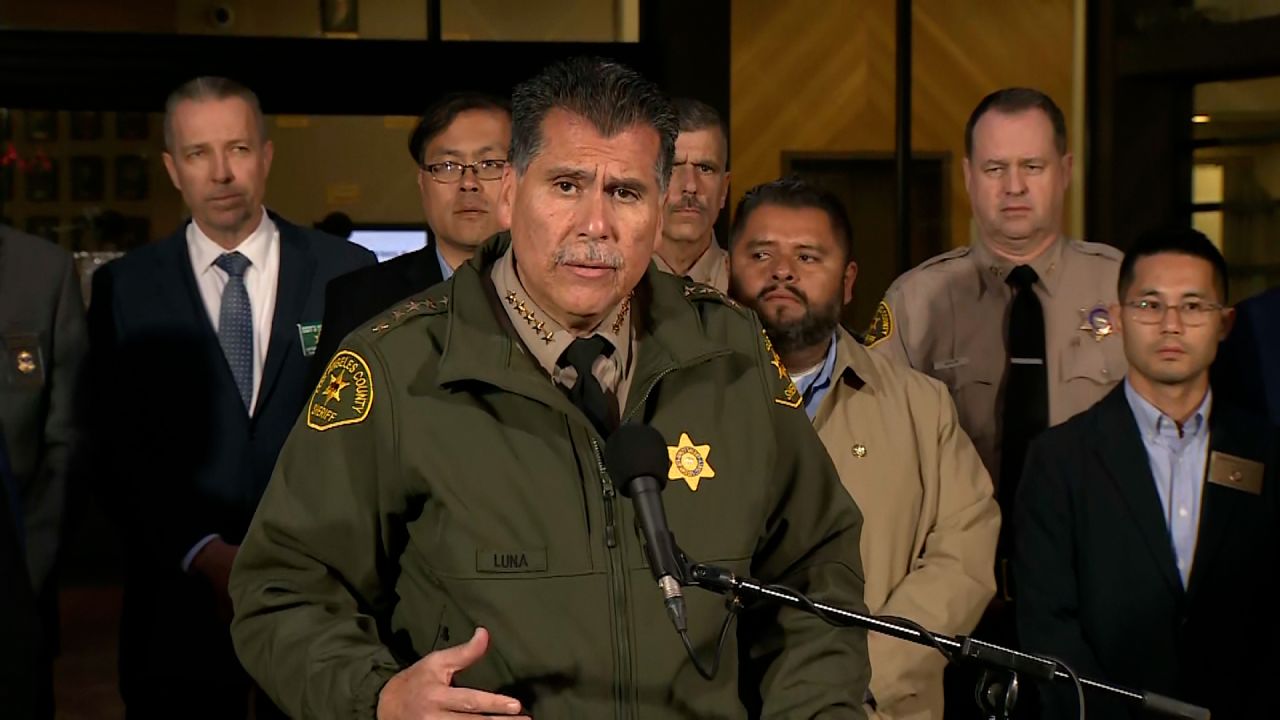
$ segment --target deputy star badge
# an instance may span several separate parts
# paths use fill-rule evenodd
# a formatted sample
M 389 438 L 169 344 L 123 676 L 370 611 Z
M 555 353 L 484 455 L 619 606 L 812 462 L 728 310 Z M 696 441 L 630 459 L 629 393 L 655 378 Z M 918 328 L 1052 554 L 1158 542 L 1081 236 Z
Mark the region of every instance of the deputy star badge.
M 687 433 L 682 433 L 678 445 L 667 447 L 671 464 L 669 471 L 669 480 L 684 480 L 691 491 L 697 492 L 699 483 L 702 479 L 715 477 L 715 470 L 709 465 L 708 458 L 711 451 L 710 445 L 695 445 Z
M 1077 330 L 1091 333 L 1096 342 L 1100 342 L 1115 331 L 1106 304 L 1098 303 L 1090 309 L 1080 308 L 1081 324 Z

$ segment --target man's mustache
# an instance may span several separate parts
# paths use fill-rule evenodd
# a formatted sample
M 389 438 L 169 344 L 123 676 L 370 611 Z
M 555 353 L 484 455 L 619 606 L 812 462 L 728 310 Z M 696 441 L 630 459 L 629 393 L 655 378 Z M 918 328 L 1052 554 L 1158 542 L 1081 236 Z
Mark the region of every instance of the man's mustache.
M 615 248 L 607 243 L 589 241 L 578 242 L 558 248 L 553 256 L 553 260 L 556 265 L 574 265 L 618 269 L 623 265 L 623 259 L 621 253 Z
M 776 291 L 782 290 L 794 295 L 804 306 L 809 307 L 809 300 L 803 291 L 791 285 L 773 284 L 767 286 L 756 295 L 757 303 L 763 303 L 765 296 Z
M 706 204 L 698 200 L 697 196 L 689 195 L 682 195 L 681 200 L 671 208 L 672 212 L 677 211 L 695 209 L 701 212 L 705 212 L 706 208 Z

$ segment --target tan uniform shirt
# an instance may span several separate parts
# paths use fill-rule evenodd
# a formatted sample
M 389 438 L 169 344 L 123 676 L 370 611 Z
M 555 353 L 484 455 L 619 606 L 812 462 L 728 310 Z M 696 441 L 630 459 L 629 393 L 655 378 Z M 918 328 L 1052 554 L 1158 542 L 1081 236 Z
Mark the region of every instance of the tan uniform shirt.
M 537 362 L 548 374 L 554 382 L 567 388 L 573 386 L 577 379 L 577 372 L 572 366 L 560 367 L 557 362 L 575 338 L 573 334 L 549 317 L 526 292 L 516 272 L 514 257 L 509 250 L 494 263 L 491 277 L 500 300 L 519 338 Z M 616 404 L 613 408 L 615 419 L 624 406 L 631 381 L 636 342 L 630 316 L 630 298 L 627 298 L 608 314 L 594 332 L 607 340 L 614 350 L 608 357 L 603 355 L 594 362 L 592 371 L 604 390 Z
M 840 328 L 831 387 L 818 409 L 813 422 L 837 469 L 841 481 L 865 515 L 861 553 L 865 577 L 865 600 L 871 613 L 906 617 L 932 630 L 950 635 L 971 633 L 995 591 L 994 556 L 1001 519 L 989 477 L 972 443 L 961 429 L 945 385 L 865 349 L 847 332 Z M 942 718 L 944 659 L 936 650 L 870 632 L 868 639 L 872 673 L 871 690 L 880 718 Z
M 971 246 L 957 249 L 929 260 L 898 278 L 888 289 L 866 338 L 868 347 L 943 381 L 951 390 L 963 429 L 968 433 L 996 483 L 999 479 L 1003 385 L 1007 361 L 1004 332 L 1013 291 L 1004 280 L 1014 265 L 994 255 L 980 240 Z M 1031 264 L 1040 278 L 1033 287 L 1044 309 L 1050 426 L 1055 425 L 1092 406 L 1123 378 L 1127 368 L 1121 341 L 1112 331 L 1107 307 L 1115 301 L 1121 251 L 1103 244 L 1061 239 Z
M 728 252 L 721 247 L 713 236 L 712 241 L 709 246 L 691 267 L 686 275 L 694 281 L 708 285 L 715 288 L 723 293 L 729 293 L 729 272 L 730 262 Z M 678 274 L 656 252 L 653 256 L 653 261 L 660 270 L 669 274 Z

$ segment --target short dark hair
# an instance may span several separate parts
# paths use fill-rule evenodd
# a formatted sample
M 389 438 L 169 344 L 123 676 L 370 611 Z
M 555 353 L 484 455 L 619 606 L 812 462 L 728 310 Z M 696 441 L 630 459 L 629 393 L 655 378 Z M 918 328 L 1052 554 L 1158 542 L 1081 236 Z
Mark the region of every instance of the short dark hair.
M 589 122 L 603 135 L 610 137 L 639 124 L 648 125 L 657 131 L 660 141 L 660 150 L 655 169 L 658 186 L 665 191 L 669 178 L 678 128 L 670 103 L 656 85 L 629 67 L 607 59 L 588 57 L 575 57 L 553 63 L 533 78 L 518 85 L 513 92 L 513 123 L 511 161 L 517 172 L 523 174 L 541 148 L 543 120 L 552 109 L 561 109 L 580 116 Z
M 793 175 L 755 186 L 746 192 L 736 207 L 729 235 L 730 246 L 737 242 L 751 214 L 761 206 L 772 205 L 793 208 L 811 208 L 821 210 L 827 215 L 839 243 L 845 254 L 846 261 L 851 260 L 853 247 L 851 225 L 846 209 L 838 197 L 831 192 L 796 175 Z
M 1156 229 L 1142 234 L 1125 254 L 1120 267 L 1118 282 L 1118 298 L 1122 303 L 1133 282 L 1136 263 L 1140 258 L 1169 253 L 1179 254 L 1200 258 L 1210 263 L 1213 269 L 1215 285 L 1221 296 L 1221 302 L 1227 303 L 1228 281 L 1228 270 L 1226 261 L 1216 246 L 1202 233 L 1192 228 L 1179 226 Z
M 194 101 L 198 102 L 239 98 L 249 105 L 256 119 L 261 141 L 265 141 L 267 137 L 266 123 L 257 95 L 246 86 L 229 78 L 213 76 L 200 76 L 187 81 L 170 93 L 165 103 L 164 130 L 165 149 L 173 151 L 173 117 L 178 105 L 186 101 Z
M 725 170 L 728 166 L 729 144 L 729 133 L 728 126 L 719 112 L 711 106 L 701 101 L 692 98 L 678 97 L 671 100 L 673 109 L 676 115 L 678 126 L 680 132 L 690 132 L 713 128 L 718 129 L 722 137 L 725 153 Z
M 972 157 L 974 128 L 983 115 L 991 111 L 1007 114 L 1014 114 L 1033 109 L 1038 109 L 1045 113 L 1053 127 L 1055 147 L 1060 156 L 1067 153 L 1068 137 L 1065 115 L 1051 97 L 1039 90 L 1022 87 L 1012 87 L 998 90 L 989 94 L 980 101 L 971 114 L 965 126 L 965 157 Z
M 510 102 L 497 96 L 479 92 L 467 91 L 453 93 L 443 96 L 428 107 L 419 119 L 408 139 L 408 149 L 416 164 L 420 167 L 424 164 L 426 147 L 436 136 L 445 131 L 459 114 L 473 110 L 486 110 L 511 114 Z

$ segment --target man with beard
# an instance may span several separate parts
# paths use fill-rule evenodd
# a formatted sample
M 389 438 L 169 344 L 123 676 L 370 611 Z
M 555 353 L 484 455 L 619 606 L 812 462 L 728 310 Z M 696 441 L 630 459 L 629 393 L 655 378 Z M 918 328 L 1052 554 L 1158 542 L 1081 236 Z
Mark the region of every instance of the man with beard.
M 862 524 L 753 314 L 714 290 L 652 268 L 677 129 L 669 104 L 655 85 L 613 61 L 578 58 L 556 63 L 514 90 L 511 163 L 503 176 L 499 214 L 511 225 L 444 283 L 410 299 L 345 338 L 285 449 L 234 573 L 238 657 L 275 700 L 297 717 L 397 719 L 485 714 L 547 718 L 644 717 L 861 717 L 867 678 L 865 631 L 830 627 L 807 613 L 763 605 L 747 608 L 721 651 L 719 675 L 708 683 L 695 670 L 678 634 L 669 631 L 630 504 L 617 498 L 618 488 L 636 476 L 605 468 L 603 451 L 619 424 L 644 423 L 661 435 L 648 473 L 671 480 L 663 496 L 670 527 L 688 554 L 840 606 L 863 608 L 857 537 Z M 720 596 L 687 592 L 688 639 L 705 664 L 716 645 L 726 606 Z
M 800 392 L 806 410 L 837 467 L 842 483 L 864 513 L 862 560 L 866 578 L 865 599 L 871 613 L 905 617 L 935 631 L 958 635 L 972 631 L 995 590 L 992 566 L 1000 519 L 988 476 L 970 440 L 960 428 L 950 396 L 942 383 L 866 350 L 838 321 L 851 296 L 858 268 L 851 255 L 851 233 L 846 211 L 834 195 L 796 179 L 783 179 L 752 188 L 739 203 L 730 236 L 733 298 L 755 309 Z M 869 637 L 872 680 L 867 701 L 869 716 L 884 718 L 942 718 L 944 658 L 935 650 L 874 634 Z
M 1274 602 L 1280 587 L 1280 432 L 1262 416 L 1234 405 L 1210 390 L 1209 369 L 1234 317 L 1226 307 L 1228 269 L 1222 255 L 1202 233 L 1186 228 L 1149 233 L 1131 247 L 1120 269 L 1117 303 L 1111 309 L 1130 368 L 1124 382 L 1089 410 L 1042 434 L 1030 450 L 1014 519 L 1017 533 L 1018 625 L 1025 650 L 1061 658 L 1083 676 L 1156 692 L 1208 708 L 1216 720 L 1273 717 L 1276 706 L 1272 684 L 1280 671 L 1274 644 L 1280 633 Z M 1148 717 L 1143 712 L 1086 689 L 1088 717 L 1102 719 Z M 1077 717 L 1076 695 L 1068 685 L 1042 691 L 1044 718 Z
M 667 191 L 667 205 L 662 237 L 655 250 L 654 261 L 660 270 L 712 286 L 722 292 L 727 292 L 729 283 L 729 257 L 715 239 L 714 224 L 726 202 L 730 176 L 728 169 L 728 129 L 721 116 L 709 105 L 693 99 L 681 98 L 673 101 L 680 130 L 676 143 L 672 174 Z
M 318 380 L 341 340 L 367 320 L 401 300 L 449 278 L 457 267 L 472 257 L 478 247 L 500 230 L 497 209 L 498 189 L 509 151 L 511 129 L 510 106 L 506 100 L 480 93 L 468 92 L 447 95 L 436 102 L 423 114 L 409 138 L 408 149 L 417 168 L 417 183 L 429 233 L 426 247 L 334 279 L 328 284 L 320 336 L 312 364 L 312 376 Z

